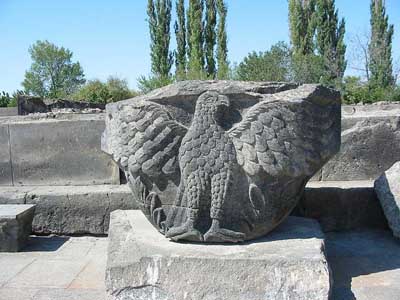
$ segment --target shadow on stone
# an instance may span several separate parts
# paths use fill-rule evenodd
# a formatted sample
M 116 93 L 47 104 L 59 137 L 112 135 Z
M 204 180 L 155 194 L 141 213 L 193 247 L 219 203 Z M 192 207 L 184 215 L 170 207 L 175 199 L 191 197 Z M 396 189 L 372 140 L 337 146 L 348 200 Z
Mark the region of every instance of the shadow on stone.
M 388 231 L 378 230 L 361 230 L 343 233 L 328 233 L 326 241 L 327 258 L 331 268 L 334 282 L 332 300 L 343 300 L 372 299 L 370 293 L 379 294 L 381 298 L 373 298 L 376 299 L 386 299 L 384 295 L 390 286 L 397 282 L 400 275 L 400 271 L 396 272 L 387 272 L 384 274 L 375 274 L 382 272 L 400 269 L 400 241 L 393 238 L 392 234 Z
M 180 244 L 188 244 L 209 245 L 217 245 L 227 247 L 235 246 L 240 245 L 249 245 L 261 243 L 271 242 L 285 240 L 299 240 L 310 239 L 315 238 L 324 239 L 324 234 L 320 231 L 316 231 L 315 228 L 319 228 L 320 226 L 316 220 L 309 218 L 290 216 L 276 228 L 269 233 L 265 236 L 254 240 L 245 241 L 240 243 L 235 244 L 223 243 L 196 243 L 183 241 L 179 241 Z
M 49 236 L 30 236 L 27 245 L 22 251 L 23 252 L 54 252 L 61 248 L 63 244 L 69 240 L 69 237 Z

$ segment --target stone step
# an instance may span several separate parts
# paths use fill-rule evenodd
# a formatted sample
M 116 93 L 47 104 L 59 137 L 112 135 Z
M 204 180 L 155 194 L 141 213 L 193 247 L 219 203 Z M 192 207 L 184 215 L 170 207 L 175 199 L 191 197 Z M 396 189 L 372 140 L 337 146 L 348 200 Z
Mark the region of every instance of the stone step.
M 36 210 L 32 228 L 34 233 L 39 234 L 59 234 L 66 235 L 87 234 L 102 235 L 107 234 L 108 230 L 109 218 L 110 212 L 117 209 L 137 209 L 138 207 L 132 196 L 128 186 L 124 185 L 100 185 L 96 186 L 34 186 L 12 187 L 0 187 L 0 204 L 36 204 Z
M 35 205 L 13 204 L 2 204 L 0 207 L 0 252 L 16 252 L 22 249 L 25 245 L 28 239 L 31 232 L 32 226 L 32 220 L 34 215 Z
M 138 209 L 138 205 L 134 200 L 128 185 L 101 185 L 97 186 L 36 186 L 0 187 L 0 204 L 37 204 L 35 216 L 33 223 L 33 231 L 38 234 L 93 234 L 100 235 L 108 233 L 109 212 L 118 209 Z M 336 231 L 363 228 L 374 228 L 387 229 L 387 223 L 378 200 L 373 189 L 373 181 L 348 181 L 344 182 L 309 182 L 307 186 L 303 197 L 293 214 L 299 216 L 318 219 L 324 231 Z
M 387 222 L 379 201 L 376 196 L 374 189 L 373 181 L 321 181 L 319 182 L 309 182 L 306 188 L 303 196 L 293 213 L 294 215 L 317 219 L 320 223 L 324 232 L 335 231 L 350 230 L 360 228 L 372 228 L 387 229 Z

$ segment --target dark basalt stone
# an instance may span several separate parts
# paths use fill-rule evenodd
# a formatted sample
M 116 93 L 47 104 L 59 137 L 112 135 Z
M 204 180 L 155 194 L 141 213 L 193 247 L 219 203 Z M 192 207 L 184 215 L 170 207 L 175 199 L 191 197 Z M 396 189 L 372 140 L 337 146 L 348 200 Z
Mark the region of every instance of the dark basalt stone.
M 171 85 L 154 91 L 146 95 L 107 105 L 106 129 L 102 141 L 103 150 L 111 155 L 125 173 L 134 195 L 148 219 L 167 237 L 175 241 L 182 240 L 201 242 L 237 242 L 255 238 L 266 234 L 282 222 L 296 205 L 308 180 L 340 149 L 340 96 L 338 92 L 318 85 L 297 85 L 293 84 L 222 81 L 186 81 Z

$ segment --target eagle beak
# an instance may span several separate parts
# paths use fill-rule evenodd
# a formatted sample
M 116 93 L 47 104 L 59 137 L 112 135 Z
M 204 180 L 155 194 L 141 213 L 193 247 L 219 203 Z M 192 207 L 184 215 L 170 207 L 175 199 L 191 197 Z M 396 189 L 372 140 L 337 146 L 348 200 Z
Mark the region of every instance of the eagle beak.
M 218 101 L 221 106 L 229 107 L 230 106 L 230 102 L 227 96 L 221 95 L 218 96 Z

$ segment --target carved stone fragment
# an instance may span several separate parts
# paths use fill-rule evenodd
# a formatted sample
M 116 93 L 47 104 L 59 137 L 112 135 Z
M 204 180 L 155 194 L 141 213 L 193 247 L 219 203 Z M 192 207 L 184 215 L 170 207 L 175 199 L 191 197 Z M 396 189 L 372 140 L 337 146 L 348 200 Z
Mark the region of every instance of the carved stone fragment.
M 110 154 L 124 172 L 135 196 L 149 220 L 169 238 L 175 241 L 182 240 L 201 242 L 237 242 L 262 236 L 278 225 L 296 205 L 308 180 L 340 149 L 340 98 L 338 92 L 316 85 L 298 85 L 279 83 L 253 83 L 226 81 L 187 81 L 165 87 L 143 96 L 107 105 L 106 130 L 103 136 L 103 150 Z

